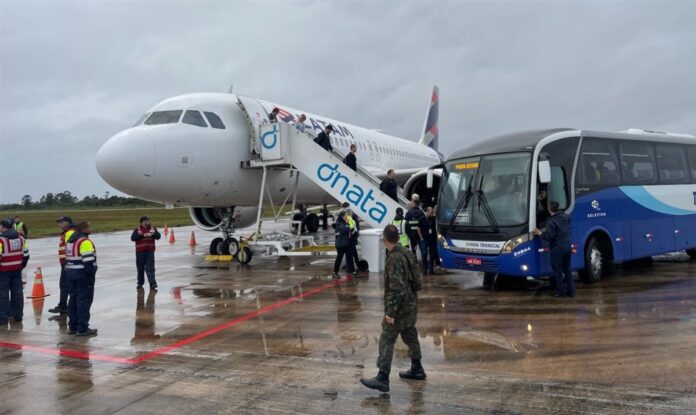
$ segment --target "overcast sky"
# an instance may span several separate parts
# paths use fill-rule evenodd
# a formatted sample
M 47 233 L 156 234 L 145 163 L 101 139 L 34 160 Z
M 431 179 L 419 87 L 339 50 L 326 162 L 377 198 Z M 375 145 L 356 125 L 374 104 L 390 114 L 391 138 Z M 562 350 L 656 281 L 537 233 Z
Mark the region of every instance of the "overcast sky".
M 159 1 L 41 2 L 0 0 L 0 203 L 18 202 L 25 193 L 37 199 L 44 193 L 69 190 L 80 197 L 114 190 L 100 179 L 93 164 L 97 150 L 113 134 L 130 126 L 144 111 L 162 99 L 184 93 L 209 91 L 224 92 L 234 83 L 236 91 L 411 139 L 419 137 L 432 84 L 440 85 L 440 150 L 446 155 L 465 144 L 508 132 L 539 127 L 568 127 L 614 130 L 636 127 L 696 134 L 696 1 L 614 2 L 585 1 L 513 2 L 301 1 L 249 2 Z

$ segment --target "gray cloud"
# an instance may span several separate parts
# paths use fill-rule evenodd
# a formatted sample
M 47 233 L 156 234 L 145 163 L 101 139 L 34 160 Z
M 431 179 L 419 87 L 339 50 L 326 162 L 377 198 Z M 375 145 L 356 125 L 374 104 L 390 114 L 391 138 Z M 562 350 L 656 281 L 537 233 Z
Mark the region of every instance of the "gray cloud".
M 256 96 L 413 139 L 419 135 L 432 83 L 441 86 L 441 151 L 446 154 L 467 143 L 519 129 L 561 126 L 614 130 L 639 127 L 696 134 L 696 2 L 351 2 L 221 2 L 120 2 L 34 2 L 0 1 L 0 144 L 3 157 L 0 167 L 0 202 L 16 202 L 26 193 L 36 197 L 49 191 L 69 190 L 81 196 L 111 190 L 98 176 L 93 164 L 97 149 L 111 135 L 131 125 L 148 107 L 165 98 L 187 92 L 224 91 L 234 82 L 236 92 Z

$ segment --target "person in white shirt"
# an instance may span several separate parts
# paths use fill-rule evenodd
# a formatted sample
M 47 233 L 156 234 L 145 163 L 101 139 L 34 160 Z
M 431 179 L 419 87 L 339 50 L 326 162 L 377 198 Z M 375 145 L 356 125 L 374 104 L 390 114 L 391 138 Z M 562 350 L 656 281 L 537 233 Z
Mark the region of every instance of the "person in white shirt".
M 295 128 L 299 131 L 304 133 L 306 128 L 306 126 L 303 122 L 307 119 L 306 118 L 305 114 L 301 114 L 295 124 Z

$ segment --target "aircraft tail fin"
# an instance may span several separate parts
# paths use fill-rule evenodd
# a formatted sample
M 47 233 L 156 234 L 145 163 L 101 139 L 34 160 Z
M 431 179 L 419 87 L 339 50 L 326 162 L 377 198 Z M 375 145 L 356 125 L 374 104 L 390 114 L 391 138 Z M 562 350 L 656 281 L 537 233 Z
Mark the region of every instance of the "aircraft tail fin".
M 420 136 L 419 144 L 428 146 L 438 151 L 439 125 L 439 89 L 437 86 L 433 86 L 432 95 L 428 107 L 421 137 Z

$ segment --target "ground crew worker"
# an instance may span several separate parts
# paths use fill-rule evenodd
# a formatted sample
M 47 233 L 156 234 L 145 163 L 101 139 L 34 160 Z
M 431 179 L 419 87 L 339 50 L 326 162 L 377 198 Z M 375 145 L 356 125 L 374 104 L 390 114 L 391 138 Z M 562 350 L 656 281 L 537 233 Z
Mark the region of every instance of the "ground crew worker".
M 157 229 L 151 226 L 150 219 L 147 215 L 140 218 L 140 226 L 132 232 L 131 240 L 135 242 L 136 254 L 137 282 L 137 289 L 142 289 L 144 282 L 144 273 L 147 273 L 148 282 L 151 290 L 157 290 L 157 283 L 155 277 L 155 241 L 160 239 L 161 235 Z
M 397 229 L 399 233 L 399 241 L 401 245 L 407 249 L 409 249 L 409 240 L 408 236 L 405 231 L 406 227 L 405 221 L 402 208 L 398 207 L 396 210 L 396 214 L 394 218 L 391 222 Z
M 68 334 L 80 336 L 92 336 L 97 335 L 97 329 L 89 329 L 90 311 L 94 294 L 95 279 L 97 268 L 95 246 L 89 238 L 91 227 L 89 222 L 82 222 L 76 225 L 76 230 L 66 242 L 66 277 L 70 286 L 68 306 L 69 328 Z
M 332 275 L 332 279 L 339 279 L 340 277 L 338 273 L 344 256 L 346 257 L 348 272 L 350 274 L 354 274 L 353 259 L 350 252 L 350 229 L 347 222 L 347 216 L 345 211 L 341 211 L 338 215 L 335 228 L 335 243 L 337 254 L 334 264 L 334 269 Z
M 384 295 L 385 315 L 382 322 L 382 331 L 379 342 L 379 356 L 377 361 L 378 373 L 376 377 L 369 379 L 363 377 L 360 381 L 364 386 L 384 392 L 389 392 L 389 377 L 393 355 L 394 344 L 399 335 L 408 347 L 411 360 L 411 370 L 399 372 L 399 376 L 404 379 L 424 380 L 427 376 L 421 364 L 421 350 L 415 325 L 417 318 L 417 292 L 420 288 L 420 274 L 415 274 L 418 269 L 415 259 L 410 252 L 399 244 L 399 236 L 397 228 L 391 224 L 386 226 L 383 232 L 384 243 L 389 252 L 385 266 L 384 279 Z
M 411 201 L 411 207 L 405 215 L 406 225 L 406 232 L 409 238 L 412 253 L 416 254 L 416 250 L 420 245 L 420 241 L 423 240 L 419 226 L 420 219 L 425 216 L 425 214 L 420 207 L 418 201 Z
M 26 239 L 28 239 L 28 229 L 25 223 L 21 221 L 20 217 L 15 215 L 14 220 L 14 229 L 21 235 Z
M 71 218 L 67 216 L 64 216 L 57 219 L 57 222 L 60 227 L 62 232 L 59 238 L 58 251 L 58 256 L 61 269 L 59 284 L 60 293 L 59 302 L 57 306 L 48 310 L 51 313 L 55 313 L 66 314 L 68 310 L 68 301 L 69 289 L 70 287 L 65 277 L 65 260 L 66 256 L 65 252 L 66 242 L 76 230 Z
M 575 290 L 573 276 L 570 266 L 571 262 L 570 217 L 563 212 L 559 210 L 559 204 L 555 201 L 550 201 L 548 207 L 550 217 L 547 223 L 546 228 L 543 232 L 537 228 L 533 229 L 533 233 L 549 243 L 551 266 L 555 278 L 556 286 L 556 292 L 552 295 L 555 297 L 575 297 Z
M 350 252 L 347 254 L 351 256 L 356 271 L 358 267 L 359 259 L 357 251 L 357 247 L 360 227 L 359 223 L 359 219 L 357 215 L 353 213 L 351 209 L 346 209 L 346 218 L 349 228 L 351 232 L 350 243 Z
M 29 257 L 28 246 L 24 237 L 15 230 L 11 219 L 7 218 L 0 221 L 0 326 L 6 325 L 11 317 L 16 322 L 21 322 L 23 318 L 23 287 L 21 279 L 21 271 L 26 267 Z

